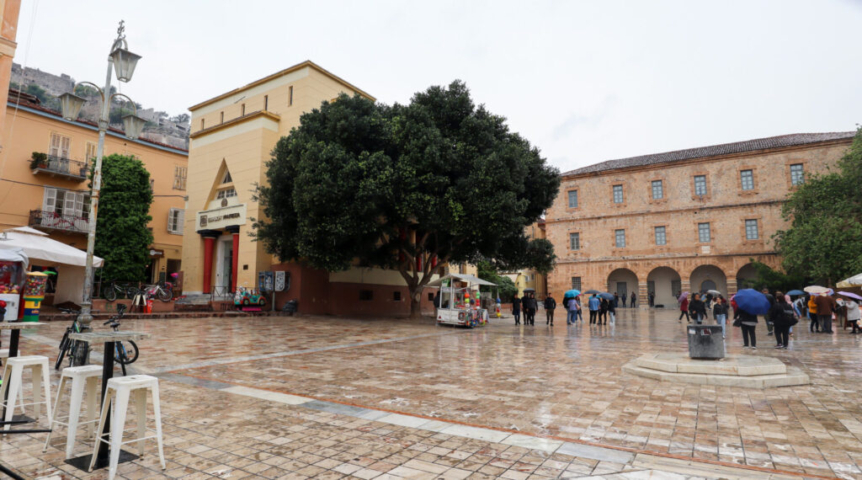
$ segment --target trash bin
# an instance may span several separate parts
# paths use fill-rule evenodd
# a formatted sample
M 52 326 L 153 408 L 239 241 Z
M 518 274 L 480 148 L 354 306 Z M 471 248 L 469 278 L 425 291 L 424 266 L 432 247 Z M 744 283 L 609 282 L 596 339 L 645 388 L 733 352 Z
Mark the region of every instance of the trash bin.
M 722 329 L 721 325 L 687 325 L 689 353 L 690 358 L 705 359 L 722 359 L 725 355 L 724 340 L 722 336 Z

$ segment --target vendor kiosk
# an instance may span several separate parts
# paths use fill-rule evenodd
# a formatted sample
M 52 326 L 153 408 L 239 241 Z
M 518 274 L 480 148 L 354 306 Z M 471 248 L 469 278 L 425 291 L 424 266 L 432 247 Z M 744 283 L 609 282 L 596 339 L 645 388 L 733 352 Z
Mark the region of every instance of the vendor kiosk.
M 18 319 L 21 302 L 21 295 L 23 287 L 25 274 L 29 260 L 25 253 L 19 249 L 4 249 L 0 248 L 0 301 L 5 303 L 5 312 L 0 321 L 14 321 Z
M 497 285 L 470 275 L 462 274 L 449 274 L 429 284 L 428 287 L 435 287 L 440 288 L 439 305 L 435 305 L 436 320 L 438 325 L 451 325 L 464 326 L 470 328 L 487 325 L 489 318 L 489 313 L 487 309 L 481 308 L 479 287 L 483 285 L 496 287 Z

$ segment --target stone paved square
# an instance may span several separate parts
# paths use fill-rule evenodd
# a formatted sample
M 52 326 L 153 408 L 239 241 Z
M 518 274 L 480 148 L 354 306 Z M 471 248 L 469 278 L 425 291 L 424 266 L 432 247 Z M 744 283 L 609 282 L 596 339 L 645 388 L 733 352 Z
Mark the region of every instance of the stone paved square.
M 616 325 L 567 327 L 560 312 L 556 326 L 514 326 L 510 318 L 495 320 L 488 327 L 472 330 L 438 327 L 429 321 L 347 319 L 330 317 L 260 317 L 125 321 L 122 329 L 150 332 L 154 338 L 140 342 L 141 358 L 134 366 L 136 372 L 160 376 L 168 469 L 160 471 L 153 443 L 144 458 L 121 466 L 118 474 L 126 478 L 581 478 L 649 478 L 650 472 L 663 472 L 659 478 L 783 478 L 789 476 L 861 478 L 859 347 L 857 337 L 840 331 L 835 335 L 810 334 L 800 325 L 788 351 L 771 350 L 773 342 L 761 325 L 758 351 L 742 351 L 739 329 L 729 329 L 727 352 L 774 357 L 808 372 L 812 385 L 763 390 L 664 383 L 620 372 L 623 364 L 647 352 L 686 351 L 685 330 L 673 311 L 620 309 Z M 64 464 L 65 430 L 60 429 L 43 455 L 44 435 L 7 436 L 0 443 L 0 461 L 34 477 L 58 475 L 62 478 L 104 478 L 105 470 L 87 474 Z M 53 322 L 48 328 L 23 334 L 22 351 L 54 357 L 65 324 Z M 79 432 L 75 455 L 84 455 L 93 447 Z M 54 394 L 59 376 L 52 372 Z

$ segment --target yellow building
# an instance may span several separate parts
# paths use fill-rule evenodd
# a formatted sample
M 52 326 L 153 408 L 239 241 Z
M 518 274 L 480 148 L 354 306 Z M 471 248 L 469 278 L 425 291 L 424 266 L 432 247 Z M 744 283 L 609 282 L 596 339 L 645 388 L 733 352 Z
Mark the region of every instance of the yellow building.
M 7 102 L 8 90 L 10 83 L 12 66 L 17 44 L 16 45 L 17 26 L 20 8 L 21 0 L 0 0 L 0 106 L 3 110 L 0 114 L 0 133 L 4 132 L 5 111 Z M 0 147 L 5 146 L 6 136 L 0 139 Z
M 53 239 L 85 251 L 89 224 L 89 192 L 87 176 L 88 161 L 95 157 L 98 138 L 97 125 L 80 120 L 69 123 L 59 113 L 42 107 L 35 97 L 12 90 L 9 95 L 5 118 L 4 143 L 0 163 L 0 230 L 29 225 L 50 234 Z M 148 270 L 149 282 L 181 270 L 183 223 L 188 156 L 186 151 L 142 139 L 130 140 L 121 131 L 109 130 L 105 140 L 105 155 L 115 154 L 132 155 L 142 160 L 150 174 L 155 199 L 149 211 L 153 219 L 149 226 L 153 232 L 154 242 L 151 247 L 152 262 Z M 48 155 L 44 161 L 33 161 L 34 152 Z M 77 299 L 56 298 L 56 302 L 81 300 Z
M 299 299 L 301 311 L 308 313 L 409 314 L 410 305 L 406 283 L 397 271 L 372 268 L 354 268 L 344 272 L 322 272 L 297 263 L 281 264 L 250 236 L 253 220 L 263 217 L 262 209 L 254 198 L 255 185 L 266 183 L 266 164 L 278 140 L 300 125 L 300 116 L 343 93 L 350 95 L 359 94 L 374 101 L 372 96 L 310 61 L 306 61 L 246 85 L 190 107 L 192 113 L 189 156 L 188 213 L 186 219 L 183 258 L 184 291 L 189 295 L 200 294 L 224 298 L 239 287 L 253 288 L 258 285 L 258 273 L 268 271 L 287 271 L 291 276 L 291 290 L 276 299 L 279 306 L 285 299 Z M 423 307 L 430 311 L 432 301 L 423 293 Z

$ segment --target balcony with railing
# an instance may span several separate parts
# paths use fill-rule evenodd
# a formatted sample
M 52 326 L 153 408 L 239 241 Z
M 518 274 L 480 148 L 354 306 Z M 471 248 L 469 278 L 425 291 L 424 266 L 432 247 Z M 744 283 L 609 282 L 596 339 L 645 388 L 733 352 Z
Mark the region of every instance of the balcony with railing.
M 41 210 L 31 210 L 29 218 L 29 226 L 34 227 L 38 227 L 44 230 L 50 230 L 71 233 L 87 234 L 89 230 L 89 219 L 75 215 L 67 215 L 56 212 L 49 212 Z
M 34 153 L 31 159 L 31 169 L 35 175 L 42 174 L 61 177 L 81 182 L 86 180 L 88 175 L 88 167 L 87 163 L 59 156 L 49 155 L 44 154 L 38 155 Z

